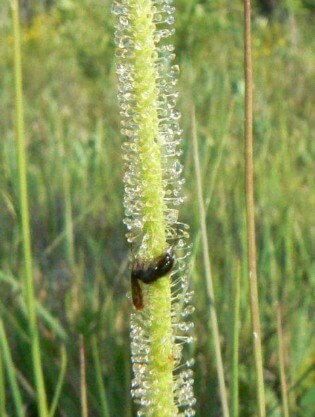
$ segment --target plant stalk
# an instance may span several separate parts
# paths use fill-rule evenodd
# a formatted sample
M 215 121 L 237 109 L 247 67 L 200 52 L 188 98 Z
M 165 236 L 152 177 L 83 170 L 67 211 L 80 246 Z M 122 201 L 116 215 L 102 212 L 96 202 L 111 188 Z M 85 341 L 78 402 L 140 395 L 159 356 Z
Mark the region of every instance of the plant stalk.
M 21 394 L 17 380 L 14 363 L 13 362 L 9 345 L 2 319 L 0 317 L 0 353 L 6 368 L 8 380 L 11 389 L 12 395 L 12 400 L 16 409 L 16 413 L 17 417 L 24 417 L 24 410 L 22 398 Z M 3 404 L 2 407 L 5 408 L 5 396 L 0 400 Z M 5 410 L 1 409 L 1 416 L 7 417 L 6 416 Z
M 86 367 L 85 350 L 85 346 L 83 336 L 84 335 L 80 334 L 79 339 L 79 343 L 80 365 L 80 389 L 81 411 L 81 416 L 84 417 L 88 417 L 88 405 L 87 396 L 86 375 Z
M 244 40 L 245 46 L 245 124 L 245 165 L 246 213 L 247 233 L 248 267 L 250 291 L 250 301 L 254 350 L 257 390 L 258 412 L 259 417 L 265 417 L 266 413 L 265 406 L 264 379 L 263 374 L 263 361 L 261 341 L 261 332 L 259 306 L 258 286 L 257 279 L 256 246 L 255 227 L 254 185 L 253 139 L 253 81 L 252 68 L 251 45 L 251 0 L 245 0 L 244 6 L 245 28 L 245 36 Z
M 179 151 L 177 147 L 180 141 L 179 114 L 175 109 L 177 94 L 174 88 L 177 82 L 178 66 L 171 63 L 174 57 L 172 46 L 164 40 L 173 34 L 174 10 L 167 0 L 118 0 L 113 2 L 113 13 L 117 15 L 115 38 L 116 42 L 117 72 L 119 80 L 119 90 L 118 97 L 121 105 L 122 133 L 128 137 L 123 146 L 125 165 L 125 222 L 129 230 L 127 237 L 132 246 L 132 270 L 131 274 L 132 298 L 135 308 L 131 318 L 131 347 L 133 367 L 132 395 L 140 406 L 139 415 L 149 415 L 153 417 L 173 417 L 184 414 L 193 415 L 195 401 L 192 388 L 193 382 L 192 360 L 181 364 L 183 344 L 192 343 L 193 337 L 188 333 L 193 326 L 192 322 L 185 323 L 184 318 L 192 313 L 193 309 L 189 304 L 191 294 L 188 290 L 188 275 L 187 260 L 189 249 L 185 239 L 189 238 L 188 226 L 178 220 L 178 206 L 184 201 L 180 193 L 183 182 L 180 176 L 183 167 L 178 159 Z M 169 268 L 164 269 L 166 257 L 170 259 Z
M 16 122 L 16 134 L 18 161 L 19 179 L 19 192 L 23 249 L 24 271 L 24 279 L 26 303 L 28 312 L 28 317 L 30 334 L 33 369 L 37 393 L 38 409 L 40 417 L 48 417 L 48 412 L 41 358 L 38 328 L 36 310 L 36 302 L 34 292 L 34 287 L 32 265 L 32 259 L 30 226 L 27 179 L 27 163 L 26 148 L 24 130 L 23 88 L 22 83 L 22 73 L 21 50 L 19 15 L 19 4 L 18 0 L 12 0 L 12 13 L 14 37 L 14 68 L 15 90 Z
M 278 354 L 279 366 L 281 385 L 281 395 L 282 399 L 283 417 L 289 417 L 289 410 L 288 389 L 285 368 L 284 352 L 283 337 L 282 320 L 281 307 L 278 302 L 276 306 L 277 316 L 277 325 L 278 347 Z
M 153 103 L 156 98 L 154 91 L 156 87 L 153 55 L 145 48 L 145 44 L 151 45 L 151 51 L 155 50 L 154 41 L 154 26 L 152 22 L 152 1 L 147 1 L 141 16 L 134 14 L 133 19 L 133 25 L 135 42 L 144 47 L 136 49 L 134 61 L 136 81 L 138 86 L 135 90 L 136 101 L 139 112 L 139 137 L 141 161 L 140 166 L 142 181 L 146 182 L 147 186 L 143 188 L 143 200 L 146 205 L 144 216 L 149 219 L 155 219 L 145 222 L 144 233 L 147 237 L 147 251 L 142 255 L 150 259 L 162 254 L 167 246 L 165 232 L 165 221 L 163 211 L 164 204 L 163 199 L 164 192 L 162 187 L 161 162 L 160 149 L 155 139 L 158 133 L 158 117 L 156 108 Z M 150 285 L 145 297 L 145 301 L 151 320 L 149 335 L 151 347 L 149 362 L 152 387 L 150 397 L 152 404 L 152 417 L 168 417 L 177 413 L 177 408 L 174 403 L 173 386 L 173 362 L 171 361 L 173 345 L 171 319 L 171 294 L 169 277 L 165 277 Z M 137 0 L 131 0 L 136 9 Z M 146 92 L 141 87 L 145 86 Z
M 206 280 L 206 287 L 209 304 L 209 312 L 213 334 L 218 379 L 219 383 L 219 389 L 223 415 L 225 417 L 229 417 L 229 411 L 227 395 L 224 376 L 224 369 L 220 344 L 220 335 L 215 303 L 214 287 L 212 278 L 208 237 L 206 223 L 206 213 L 203 196 L 202 187 L 202 180 L 200 166 L 197 135 L 196 130 L 195 112 L 193 109 L 192 114 L 192 130 L 194 154 L 194 161 L 197 184 L 197 189 L 201 228 L 202 246 Z
M 233 334 L 232 362 L 232 371 L 231 392 L 232 390 L 231 399 L 231 413 L 232 417 L 239 417 L 239 381 L 238 383 L 239 375 L 239 333 L 240 299 L 240 283 L 241 277 L 240 264 L 238 263 L 237 267 L 235 283 L 234 292 L 234 301 Z

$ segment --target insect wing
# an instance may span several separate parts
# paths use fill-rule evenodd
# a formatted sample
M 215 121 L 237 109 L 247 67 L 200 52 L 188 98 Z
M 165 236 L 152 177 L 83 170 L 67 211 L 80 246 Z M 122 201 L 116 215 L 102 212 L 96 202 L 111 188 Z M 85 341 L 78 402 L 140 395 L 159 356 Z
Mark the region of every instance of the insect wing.
M 138 279 L 134 278 L 132 278 L 131 281 L 131 286 L 132 300 L 134 305 L 136 309 L 140 311 L 143 310 L 144 305 L 143 304 L 143 295 L 141 287 L 139 282 Z

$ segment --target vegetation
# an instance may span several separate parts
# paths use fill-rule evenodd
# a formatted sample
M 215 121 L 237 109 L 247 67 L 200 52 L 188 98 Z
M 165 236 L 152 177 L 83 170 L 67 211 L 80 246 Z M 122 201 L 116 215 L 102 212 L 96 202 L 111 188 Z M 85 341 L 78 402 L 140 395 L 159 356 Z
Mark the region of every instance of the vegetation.
M 25 121 L 28 161 L 27 165 L 34 275 L 40 336 L 40 344 L 49 409 L 57 398 L 56 416 L 80 416 L 83 400 L 80 390 L 83 346 L 85 350 L 87 402 L 92 416 L 132 416 L 134 412 L 130 396 L 129 326 L 130 300 L 129 250 L 124 235 L 122 198 L 123 194 L 120 121 L 117 99 L 113 37 L 113 19 L 110 12 L 110 3 L 99 0 L 60 0 L 34 10 L 31 17 L 23 13 L 22 52 Z M 288 389 L 288 406 L 291 417 L 312 417 L 315 409 L 314 316 L 315 266 L 313 253 L 315 245 L 313 221 L 315 208 L 314 180 L 315 134 L 313 102 L 315 70 L 315 33 L 309 1 L 284 2 L 294 6 L 268 20 L 256 10 L 253 17 L 254 115 L 257 241 L 259 285 L 267 416 L 282 416 L 281 380 L 285 378 Z M 179 85 L 182 120 L 187 202 L 184 211 L 184 220 L 192 226 L 191 235 L 194 241 L 192 284 L 194 291 L 196 342 L 194 346 L 196 411 L 199 417 L 221 414 L 212 335 L 208 317 L 208 302 L 200 241 L 200 218 L 196 198 L 196 181 L 193 158 L 192 131 L 192 106 L 196 107 L 196 122 L 204 196 L 207 213 L 207 228 L 225 374 L 228 389 L 235 387 L 232 375 L 239 375 L 239 407 L 232 406 L 244 417 L 257 415 L 247 281 L 243 141 L 244 97 L 243 54 L 243 2 L 177 0 L 175 47 L 181 71 Z M 1 244 L 0 259 L 1 311 L 0 336 L 0 415 L 18 416 L 23 403 L 28 417 L 36 415 L 36 402 L 26 304 L 23 295 L 23 252 L 20 220 L 17 152 L 15 148 L 13 42 L 9 2 L 1 2 L 0 19 L 0 104 L 0 196 L 1 200 L 0 223 Z M 235 373 L 234 294 L 238 274 L 240 279 L 239 363 Z M 234 390 L 229 403 L 236 398 Z

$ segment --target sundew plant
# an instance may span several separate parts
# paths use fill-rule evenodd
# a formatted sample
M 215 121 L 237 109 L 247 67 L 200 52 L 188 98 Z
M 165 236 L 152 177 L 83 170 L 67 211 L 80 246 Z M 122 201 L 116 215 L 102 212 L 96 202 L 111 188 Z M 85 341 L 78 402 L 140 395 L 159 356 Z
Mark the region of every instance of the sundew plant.
M 131 283 L 134 308 L 131 318 L 131 357 L 133 369 L 132 396 L 138 405 L 138 416 L 168 417 L 173 416 L 189 417 L 195 415 L 194 406 L 192 359 L 183 359 L 185 346 L 193 341 L 191 315 L 193 308 L 190 304 L 192 292 L 188 290 L 188 280 L 189 234 L 187 225 L 179 221 L 179 208 L 183 202 L 182 189 L 183 185 L 180 144 L 182 132 L 179 125 L 180 114 L 175 108 L 178 95 L 176 88 L 179 67 L 172 64 L 175 57 L 173 45 L 167 41 L 174 32 L 174 8 L 171 0 L 123 0 L 113 2 L 113 12 L 116 16 L 115 40 L 116 44 L 117 73 L 119 81 L 118 96 L 121 110 L 122 132 L 128 139 L 123 145 L 123 156 L 125 163 L 125 221 L 128 230 L 127 238 L 131 245 L 132 261 Z

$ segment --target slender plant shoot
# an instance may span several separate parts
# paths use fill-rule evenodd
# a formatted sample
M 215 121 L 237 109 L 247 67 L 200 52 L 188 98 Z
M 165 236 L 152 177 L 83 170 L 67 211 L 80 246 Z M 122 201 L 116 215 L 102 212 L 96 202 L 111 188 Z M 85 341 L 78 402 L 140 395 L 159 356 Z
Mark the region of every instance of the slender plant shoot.
M 250 0 L 245 0 L 244 5 L 245 27 L 245 37 L 244 41 L 245 45 L 245 142 L 245 166 L 246 188 L 246 212 L 247 234 L 248 260 L 250 292 L 250 299 L 253 339 L 257 387 L 257 394 L 259 417 L 266 417 L 263 369 L 263 361 L 261 341 L 261 333 L 259 305 L 257 274 L 255 226 L 254 187 L 254 173 L 253 150 L 253 84 L 251 49 L 251 4 Z
M 220 335 L 217 314 L 215 303 L 215 295 L 209 253 L 210 253 L 209 246 L 206 223 L 206 213 L 202 188 L 202 178 L 200 166 L 198 147 L 198 139 L 197 137 L 195 112 L 193 108 L 192 115 L 192 131 L 194 154 L 194 162 L 196 175 L 197 189 L 201 228 L 201 232 L 203 255 L 206 283 L 206 289 L 209 302 L 209 314 L 212 328 L 213 336 L 218 379 L 220 396 L 222 408 L 222 413 L 224 417 L 229 417 L 229 412 L 227 394 L 224 375 L 224 368 L 220 343 Z
M 277 301 L 276 307 L 277 317 L 277 324 L 278 346 L 278 350 L 279 366 L 281 386 L 281 393 L 282 401 L 283 417 L 290 417 L 289 408 L 288 388 L 285 368 L 284 347 L 282 319 L 282 314 L 280 305 Z
M 17 154 L 19 174 L 19 194 L 21 218 L 21 225 L 23 248 L 24 274 L 24 284 L 25 298 L 27 307 L 29 328 L 31 343 L 32 361 L 34 377 L 36 388 L 38 407 L 38 413 L 40 417 L 48 417 L 48 410 L 41 357 L 40 343 L 36 310 L 36 303 L 33 276 L 30 224 L 28 196 L 27 171 L 27 156 L 24 132 L 24 119 L 23 96 L 21 48 L 20 34 L 19 13 L 19 4 L 18 0 L 12 0 L 11 6 L 12 10 L 13 29 L 14 37 L 14 68 L 15 90 L 16 131 L 16 138 Z
M 179 147 L 182 132 L 179 126 L 180 113 L 175 108 L 178 95 L 175 89 L 179 68 L 171 63 L 175 57 L 174 48 L 166 39 L 174 33 L 174 8 L 171 0 L 114 0 L 113 11 L 117 19 L 115 36 L 119 89 L 118 98 L 120 103 L 123 132 L 127 139 L 123 146 L 125 165 L 125 223 L 128 229 L 127 237 L 132 249 L 132 263 L 131 282 L 134 311 L 131 318 L 131 351 L 134 377 L 132 381 L 132 395 L 138 405 L 138 416 L 167 417 L 181 416 L 189 417 L 195 415 L 194 406 L 192 359 L 183 363 L 183 347 L 194 340 L 190 333 L 194 324 L 185 320 L 193 311 L 190 301 L 192 293 L 188 291 L 188 276 L 187 259 L 189 255 L 188 236 L 188 226 L 180 222 L 178 209 L 184 200 L 181 194 L 181 189 L 184 182 L 182 178 L 182 166 L 178 159 L 181 154 Z

